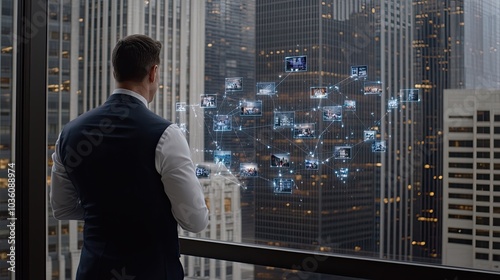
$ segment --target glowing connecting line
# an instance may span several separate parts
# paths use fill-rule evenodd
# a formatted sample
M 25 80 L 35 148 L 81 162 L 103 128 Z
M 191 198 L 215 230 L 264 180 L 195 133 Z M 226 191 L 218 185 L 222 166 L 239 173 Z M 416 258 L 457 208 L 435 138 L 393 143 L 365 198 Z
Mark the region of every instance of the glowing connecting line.
M 404 104 L 408 105 L 421 101 L 418 89 L 401 89 L 398 94 L 385 101 L 387 111 L 368 110 L 366 106 L 380 103 L 377 99 L 382 97 L 385 89 L 381 81 L 368 81 L 368 66 L 351 66 L 349 75 L 333 85 L 308 85 L 305 93 L 293 97 L 306 102 L 280 103 L 284 96 L 277 97 L 278 88 L 285 84 L 287 80 L 308 70 L 307 56 L 299 55 L 285 58 L 285 73 L 278 76 L 277 81 L 260 81 L 256 83 L 255 98 L 240 94 L 245 90 L 243 77 L 225 77 L 224 93 L 200 94 L 200 103 L 191 106 L 183 102 L 177 102 L 175 107 L 178 115 L 185 114 L 190 106 L 199 126 L 204 128 L 212 142 L 208 155 L 213 156 L 214 170 L 201 167 L 196 172 L 201 179 L 210 176 L 230 176 L 235 182 L 239 180 L 250 181 L 256 179 L 266 181 L 276 195 L 291 194 L 298 186 L 293 179 L 296 175 L 311 172 L 317 172 L 323 167 L 334 172 L 334 178 L 346 183 L 355 179 L 354 173 L 360 171 L 350 165 L 361 151 L 370 151 L 375 154 L 387 151 L 387 144 L 380 131 L 380 125 L 386 116 Z M 265 116 L 270 120 L 266 123 L 261 119 Z M 260 157 L 255 160 L 255 155 L 258 150 Z M 225 147 L 226 143 L 231 143 L 231 148 Z M 197 110 L 203 110 L 203 114 L 197 114 Z M 266 176 L 263 176 L 262 168 L 265 168 Z M 348 94 L 341 92 L 344 87 Z M 185 125 L 184 130 L 189 133 Z M 208 152 L 203 150 L 197 152 Z

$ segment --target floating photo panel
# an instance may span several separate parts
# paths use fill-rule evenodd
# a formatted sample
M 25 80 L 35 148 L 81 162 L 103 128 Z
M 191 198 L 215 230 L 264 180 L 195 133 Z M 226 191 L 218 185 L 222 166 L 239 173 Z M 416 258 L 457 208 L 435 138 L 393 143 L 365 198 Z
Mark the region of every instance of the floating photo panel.
M 295 124 L 294 127 L 294 138 L 314 138 L 315 136 L 315 124 L 313 123 L 305 123 L 301 124 Z
M 305 169 L 308 170 L 317 170 L 319 166 L 319 161 L 318 159 L 310 158 L 309 159 L 305 159 L 304 165 L 305 163 Z
M 285 72 L 302 72 L 307 71 L 307 56 L 303 55 L 301 56 L 297 56 L 285 57 Z
M 273 187 L 274 193 L 279 194 L 292 194 L 292 190 L 294 186 L 294 182 L 293 179 L 281 178 L 274 178 L 273 181 Z
M 388 100 L 388 104 L 387 105 L 388 109 L 397 109 L 399 107 L 399 103 L 398 99 L 396 99 L 392 97 L 392 98 Z
M 312 99 L 327 98 L 328 94 L 327 93 L 327 87 L 311 87 L 310 90 L 310 98 Z
M 385 141 L 375 141 L 372 145 L 372 152 L 386 152 L 387 146 Z
M 241 77 L 234 77 L 230 78 L 225 78 L 225 91 L 239 91 L 243 90 L 242 83 L 243 78 Z
M 274 95 L 276 92 L 275 86 L 275 82 L 259 82 L 256 84 L 257 90 L 257 95 Z
M 347 168 L 341 168 L 337 170 L 335 170 L 335 173 L 336 177 L 340 179 L 340 180 L 344 180 L 348 178 L 349 173 L 349 169 Z
M 217 164 L 222 164 L 228 168 L 230 168 L 231 160 L 231 151 L 222 151 L 216 150 L 218 151 L 214 151 L 214 163 Z
M 201 95 L 201 100 L 200 107 L 205 108 L 216 108 L 216 95 Z
M 341 121 L 342 119 L 342 106 L 326 106 L 322 108 L 323 112 L 323 120 L 326 121 Z
M 186 123 L 179 123 L 178 125 L 181 130 L 181 131 L 185 133 L 187 131 L 187 127 Z
M 272 167 L 289 168 L 290 166 L 290 155 L 285 153 L 280 153 L 278 154 L 271 154 L 270 161 L 270 166 Z
M 351 159 L 352 151 L 352 147 L 350 146 L 335 146 L 334 149 L 334 158 L 337 159 Z
M 382 92 L 382 83 L 378 81 L 366 81 L 368 82 L 364 82 L 363 91 L 363 92 L 365 95 L 369 95 L 373 94 L 380 95 Z
M 401 102 L 419 102 L 420 100 L 419 89 L 402 89 L 401 88 L 400 93 Z
M 274 128 L 280 128 L 289 127 L 293 127 L 294 125 L 294 120 L 295 112 L 291 111 L 289 112 L 275 112 L 274 115 Z
M 366 65 L 363 65 L 359 66 L 351 66 L 351 77 L 365 78 L 368 76 L 367 69 L 368 68 Z
M 232 121 L 231 116 L 227 115 L 215 115 L 213 119 L 213 130 L 216 131 L 228 131 L 232 130 Z
M 253 101 L 247 101 L 244 100 L 240 101 L 240 115 L 243 116 L 261 116 L 262 114 L 262 102 L 261 100 Z
M 176 102 L 176 111 L 186 111 L 186 102 Z
M 344 103 L 343 107 L 344 111 L 356 111 L 356 101 L 354 100 L 350 100 L 346 99 L 345 101 L 344 99 Z
M 210 176 L 211 170 L 208 166 L 202 165 L 196 165 L 196 176 L 199 178 L 209 178 Z
M 254 177 L 258 176 L 258 167 L 256 163 L 240 163 L 240 176 L 245 177 Z
M 365 130 L 364 133 L 364 141 L 370 141 L 375 140 L 376 134 L 376 132 L 372 130 Z

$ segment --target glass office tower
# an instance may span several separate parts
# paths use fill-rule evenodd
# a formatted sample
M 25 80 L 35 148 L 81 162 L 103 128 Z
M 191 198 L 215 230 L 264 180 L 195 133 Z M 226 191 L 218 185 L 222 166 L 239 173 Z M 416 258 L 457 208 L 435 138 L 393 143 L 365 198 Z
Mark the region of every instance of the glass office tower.
M 443 199 L 443 166 L 449 163 L 443 161 L 443 127 L 443 90 L 448 89 L 492 89 L 500 87 L 500 79 L 498 75 L 500 58 L 498 53 L 499 41 L 498 17 L 500 6 L 497 1 L 453 1 L 414 1 L 415 19 L 415 33 L 414 46 L 417 56 L 415 63 L 416 87 L 422 91 L 424 120 L 423 124 L 422 183 L 421 194 L 417 203 L 420 229 L 417 233 L 417 238 L 425 243 L 414 252 L 416 256 L 440 262 L 442 246 L 441 240 L 443 233 L 442 222 L 443 207 L 442 203 Z
M 419 183 L 419 155 L 413 151 L 419 143 L 420 99 L 409 99 L 409 94 L 413 88 L 413 53 L 411 47 L 413 19 L 411 1 L 348 1 L 289 1 L 279 2 L 257 1 L 257 83 L 274 83 L 274 93 L 262 93 L 263 113 L 256 151 L 262 178 L 256 190 L 256 241 L 265 244 L 408 260 L 412 258 L 412 238 L 415 228 L 413 206 Z M 290 163 L 287 167 L 275 162 L 276 158 L 282 158 Z
M 258 116 L 246 116 L 241 114 L 241 107 L 255 99 L 255 1 L 234 1 L 214 0 L 206 3 L 205 36 L 205 75 L 204 92 L 198 92 L 199 104 L 204 106 L 198 119 L 202 121 L 196 124 L 204 128 L 205 141 L 203 146 L 198 147 L 206 162 L 214 164 L 219 154 L 229 154 L 230 163 L 214 165 L 212 174 L 229 169 L 234 180 L 241 184 L 241 206 L 243 227 L 242 238 L 247 242 L 253 242 L 254 237 L 253 200 L 253 187 L 255 179 L 239 176 L 240 164 L 255 162 L 255 155 L 254 150 Z M 217 115 L 226 116 L 231 120 L 232 127 L 230 130 L 218 129 L 214 122 Z M 241 89 L 226 89 L 226 77 L 229 81 L 234 78 L 241 79 Z M 207 98 L 214 98 L 214 103 L 209 106 L 203 104 L 202 99 Z

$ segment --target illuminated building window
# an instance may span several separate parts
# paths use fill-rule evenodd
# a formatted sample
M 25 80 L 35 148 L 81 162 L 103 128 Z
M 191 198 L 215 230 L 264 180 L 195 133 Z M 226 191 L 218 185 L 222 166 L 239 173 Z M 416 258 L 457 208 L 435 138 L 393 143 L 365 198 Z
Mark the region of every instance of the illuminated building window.
M 471 140 L 450 140 L 449 143 L 449 147 L 473 147 L 473 141 Z
M 448 228 L 448 233 L 452 233 L 468 235 L 472 235 L 472 229 L 456 228 Z
M 461 215 L 453 214 L 449 214 L 448 217 L 450 219 L 459 219 L 468 220 L 472 220 L 472 216 L 470 215 Z
M 448 207 L 450 209 L 459 210 L 472 211 L 473 209 L 472 205 L 465 205 L 453 204 L 449 204 Z
M 490 164 L 488 163 L 477 163 L 476 165 L 476 169 L 490 169 Z

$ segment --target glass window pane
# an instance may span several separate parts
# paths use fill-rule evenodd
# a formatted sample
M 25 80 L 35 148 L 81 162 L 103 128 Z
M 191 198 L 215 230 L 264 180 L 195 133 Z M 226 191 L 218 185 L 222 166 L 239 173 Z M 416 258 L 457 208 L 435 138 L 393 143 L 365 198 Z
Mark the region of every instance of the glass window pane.
M 116 88 L 111 61 L 113 48 L 117 40 L 128 34 L 144 33 L 160 41 L 162 45 L 158 90 L 149 107 L 153 112 L 179 126 L 185 134 L 210 213 L 209 227 L 197 235 L 180 229 L 179 235 L 350 255 L 448 265 L 465 264 L 452 253 L 460 247 L 471 261 L 464 266 L 473 267 L 490 256 L 484 252 L 475 252 L 476 236 L 490 236 L 490 228 L 499 226 L 500 199 L 489 192 L 500 192 L 499 138 L 500 105 L 496 98 L 500 84 L 497 17 L 500 12 L 500 3 L 494 0 L 452 1 L 353 1 L 349 0 L 305 1 L 192 1 L 70 1 L 52 0 L 48 2 L 47 137 L 47 184 L 51 182 L 52 155 L 59 133 L 69 121 L 102 104 Z M 0 167 L 12 162 L 12 139 L 15 50 L 12 46 L 15 1 L 8 0 L 1 3 L 1 124 Z M 50 274 L 54 279 L 74 274 L 75 262 L 83 244 L 83 221 L 55 221 L 50 206 L 47 230 Z M 186 274 L 195 276 L 223 275 L 223 265 L 213 267 L 209 260 L 186 263 Z M 256 278 L 270 275 L 267 267 L 251 271 Z M 0 168 L 0 191 L 7 186 L 5 169 Z M 495 270 L 495 265 L 487 263 L 479 268 Z

